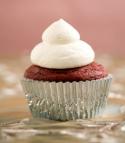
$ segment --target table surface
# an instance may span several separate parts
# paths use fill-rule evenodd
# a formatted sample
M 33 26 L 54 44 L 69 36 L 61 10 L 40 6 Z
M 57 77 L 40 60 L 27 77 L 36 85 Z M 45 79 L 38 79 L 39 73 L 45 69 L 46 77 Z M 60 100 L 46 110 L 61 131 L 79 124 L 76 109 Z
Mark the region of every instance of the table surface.
M 113 76 L 113 80 L 110 93 L 108 97 L 108 104 L 103 113 L 95 118 L 90 120 L 81 120 L 62 122 L 48 120 L 42 119 L 32 119 L 31 115 L 29 111 L 26 99 L 23 92 L 20 84 L 20 80 L 26 67 L 30 66 L 29 57 L 25 56 L 23 57 L 6 57 L 0 58 L 0 138 L 1 142 L 14 142 L 14 143 L 18 142 L 31 143 L 39 142 L 50 143 L 48 142 L 54 143 L 58 142 L 63 143 L 74 143 L 77 141 L 78 143 L 91 142 L 97 142 L 101 143 L 108 142 L 113 143 L 115 142 L 124 143 L 125 137 L 125 77 L 125 60 L 117 57 L 112 57 L 108 55 L 101 55 L 95 60 L 97 61 L 105 66 Z

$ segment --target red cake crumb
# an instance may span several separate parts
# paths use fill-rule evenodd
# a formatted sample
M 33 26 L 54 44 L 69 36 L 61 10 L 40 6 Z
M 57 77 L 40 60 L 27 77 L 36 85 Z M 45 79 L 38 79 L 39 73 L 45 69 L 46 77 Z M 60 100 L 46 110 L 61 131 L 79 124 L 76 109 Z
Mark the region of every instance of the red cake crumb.
M 76 68 L 66 69 L 49 69 L 41 67 L 35 65 L 31 65 L 25 72 L 24 77 L 29 79 L 41 81 L 41 80 L 44 81 L 54 81 L 58 82 L 60 81 L 64 82 L 69 81 L 79 81 L 94 80 L 106 77 L 108 74 L 106 70 L 102 65 L 95 62 L 92 63 L 88 65 Z

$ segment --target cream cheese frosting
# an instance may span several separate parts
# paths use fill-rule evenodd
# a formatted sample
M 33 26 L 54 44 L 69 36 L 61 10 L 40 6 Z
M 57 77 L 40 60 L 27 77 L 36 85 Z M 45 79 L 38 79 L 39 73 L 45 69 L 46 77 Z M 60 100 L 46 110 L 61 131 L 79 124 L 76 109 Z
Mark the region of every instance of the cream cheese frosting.
M 31 60 L 32 64 L 39 65 L 37 66 L 53 69 L 61 69 L 74 68 L 84 66 L 89 64 L 93 62 L 95 57 L 95 54 L 93 50 L 90 45 L 80 39 L 80 35 L 78 31 L 65 21 L 62 19 L 59 20 L 53 23 L 43 32 L 42 37 L 42 42 L 36 45 L 33 49 L 31 53 Z

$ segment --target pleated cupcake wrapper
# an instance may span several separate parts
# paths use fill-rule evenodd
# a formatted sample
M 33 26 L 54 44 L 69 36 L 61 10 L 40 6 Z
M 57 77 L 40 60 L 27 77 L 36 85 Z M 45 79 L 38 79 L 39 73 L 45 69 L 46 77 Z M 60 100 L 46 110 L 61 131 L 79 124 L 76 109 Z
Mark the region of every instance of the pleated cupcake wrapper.
M 42 118 L 46 118 L 54 120 L 63 120 L 61 121 L 70 120 L 81 119 L 90 118 L 94 117 L 96 114 L 100 112 L 100 110 L 104 108 L 106 104 L 108 94 L 110 85 L 112 79 L 111 75 L 109 75 L 105 78 L 99 79 L 98 80 L 74 82 L 57 82 L 39 81 L 27 79 L 23 79 L 21 82 L 25 93 L 27 98 L 29 107 L 34 118 L 35 117 Z

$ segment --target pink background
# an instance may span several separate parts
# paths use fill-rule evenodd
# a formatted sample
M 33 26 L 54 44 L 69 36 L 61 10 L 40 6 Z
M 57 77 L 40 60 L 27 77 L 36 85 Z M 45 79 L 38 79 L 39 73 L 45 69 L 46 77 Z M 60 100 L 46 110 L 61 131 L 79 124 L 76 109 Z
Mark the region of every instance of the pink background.
M 11 55 L 16 53 L 21 54 L 28 53 L 33 47 L 36 44 L 41 40 L 41 35 L 43 31 L 48 25 L 54 21 L 60 19 L 58 18 L 63 18 L 73 25 L 80 33 L 82 39 L 92 45 L 92 46 L 96 52 L 100 52 L 113 54 L 118 55 L 124 55 L 125 51 L 125 0 L 0 0 L 0 55 Z

